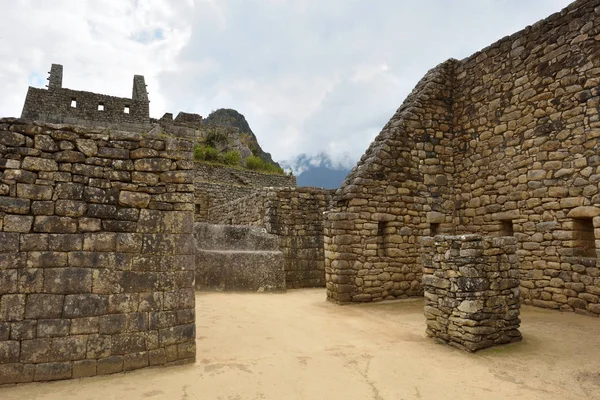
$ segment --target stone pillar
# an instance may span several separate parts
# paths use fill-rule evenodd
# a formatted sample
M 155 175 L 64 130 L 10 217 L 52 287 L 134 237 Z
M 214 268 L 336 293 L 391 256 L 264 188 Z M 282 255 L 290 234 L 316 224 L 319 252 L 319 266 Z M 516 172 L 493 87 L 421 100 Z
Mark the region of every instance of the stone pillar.
M 58 89 L 62 88 L 63 66 L 59 64 L 52 64 L 50 72 L 49 71 L 48 85 L 47 85 L 49 90 Z
M 144 76 L 140 75 L 134 75 L 132 95 L 132 99 L 139 101 L 148 102 L 149 100 L 145 82 Z
M 425 315 L 427 319 L 427 335 L 445 342 L 452 346 L 469 351 L 475 351 L 497 345 L 519 341 L 522 337 L 518 329 L 520 324 L 519 279 L 518 261 L 515 254 L 517 241 L 515 237 L 483 237 L 478 235 L 426 237 L 422 239 L 423 251 L 423 282 L 425 294 Z

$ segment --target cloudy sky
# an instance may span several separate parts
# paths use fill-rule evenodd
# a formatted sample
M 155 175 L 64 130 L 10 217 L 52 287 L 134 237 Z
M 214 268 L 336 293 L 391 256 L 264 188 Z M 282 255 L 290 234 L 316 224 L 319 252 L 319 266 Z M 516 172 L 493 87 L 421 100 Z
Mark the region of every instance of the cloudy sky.
M 28 86 L 44 87 L 51 62 L 64 64 L 63 87 L 130 97 L 133 74 L 145 74 L 151 101 L 151 116 L 159 118 L 165 112 L 187 111 L 206 115 L 218 108 L 233 108 L 244 114 L 264 149 L 272 153 L 275 161 L 289 160 L 300 155 L 328 154 L 336 162 L 353 164 L 427 70 L 451 57 L 460 59 L 565 7 L 570 0 L 179 0 L 0 0 L 3 28 L 0 32 L 0 116 L 19 116 Z

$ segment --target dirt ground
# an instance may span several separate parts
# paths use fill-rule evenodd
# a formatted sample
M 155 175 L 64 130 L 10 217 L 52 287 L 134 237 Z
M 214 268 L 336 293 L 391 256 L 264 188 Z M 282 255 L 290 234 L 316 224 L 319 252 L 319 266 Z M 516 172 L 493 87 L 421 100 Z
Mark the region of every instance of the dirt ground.
M 58 400 L 161 399 L 193 400 L 316 399 L 372 400 L 453 399 L 600 399 L 600 319 L 527 307 L 522 308 L 522 342 L 469 355 L 426 338 L 421 299 L 374 304 L 339 306 L 326 302 L 324 289 L 291 290 L 286 294 L 199 293 L 196 300 L 197 314 L 197 364 L 178 367 L 147 369 L 116 375 L 41 384 L 29 384 L 0 388 L 0 399 Z

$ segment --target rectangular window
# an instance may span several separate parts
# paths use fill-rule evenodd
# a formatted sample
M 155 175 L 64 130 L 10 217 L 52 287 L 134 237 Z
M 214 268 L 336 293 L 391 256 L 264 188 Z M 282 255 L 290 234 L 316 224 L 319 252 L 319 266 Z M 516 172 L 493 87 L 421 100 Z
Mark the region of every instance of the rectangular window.
M 72 98 L 71 102 L 71 106 L 72 108 L 76 108 L 77 106 L 77 102 L 75 98 Z
M 127 105 L 124 108 L 124 112 L 125 114 L 129 114 L 130 112 L 130 107 L 131 106 Z
M 590 258 L 596 258 L 596 253 L 595 238 L 593 220 L 590 218 L 573 219 L 573 248 L 574 256 Z
M 500 223 L 500 236 L 514 236 L 514 230 L 513 221 L 511 220 L 501 220 Z
M 98 111 L 104 111 L 105 108 L 103 103 L 99 103 L 98 106 Z
M 440 223 L 430 223 L 430 235 L 428 236 L 433 236 L 431 237 L 438 235 L 440 230 Z

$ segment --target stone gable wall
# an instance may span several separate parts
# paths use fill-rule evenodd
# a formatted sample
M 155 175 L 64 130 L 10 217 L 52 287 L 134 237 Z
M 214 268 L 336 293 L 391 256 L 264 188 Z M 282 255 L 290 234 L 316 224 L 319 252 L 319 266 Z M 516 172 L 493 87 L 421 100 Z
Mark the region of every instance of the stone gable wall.
M 386 126 L 334 196 L 335 207 L 327 217 L 325 242 L 329 297 L 337 301 L 371 301 L 417 295 L 421 292 L 418 238 L 432 234 L 464 232 L 498 235 L 514 235 L 518 240 L 517 250 L 521 271 L 522 296 L 526 304 L 598 315 L 600 311 L 600 286 L 595 239 L 600 237 L 600 160 L 598 153 L 600 88 L 600 0 L 579 0 L 558 13 L 498 42 L 462 61 L 450 60 L 429 72 Z
M 454 198 L 451 183 L 454 170 L 450 145 L 451 135 L 451 75 L 455 62 L 449 61 L 429 71 L 382 130 L 355 168 L 351 172 L 333 198 L 333 206 L 325 221 L 325 245 L 327 290 L 328 299 L 338 302 L 373 301 L 422 295 L 418 237 L 428 233 L 427 216 L 442 216 L 442 229 L 449 233 L 453 231 Z
M 184 140 L 116 131 L 101 131 L 72 126 L 30 123 L 13 119 L 0 119 L 0 384 L 73 378 L 111 373 L 156 365 L 193 361 L 195 357 L 195 331 L 192 154 L 192 143 Z
M 236 225 L 247 225 L 265 227 L 268 233 L 276 235 L 279 239 L 279 250 L 283 253 L 285 261 L 286 283 L 286 288 L 315 287 L 325 286 L 323 234 L 323 214 L 329 205 L 331 197 L 331 191 L 317 188 L 300 187 L 298 188 L 271 188 L 261 189 L 248 196 L 212 209 L 209 217 L 212 223 Z

